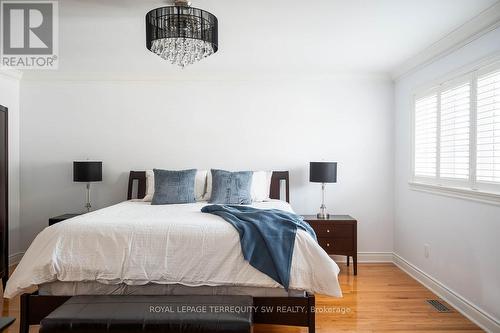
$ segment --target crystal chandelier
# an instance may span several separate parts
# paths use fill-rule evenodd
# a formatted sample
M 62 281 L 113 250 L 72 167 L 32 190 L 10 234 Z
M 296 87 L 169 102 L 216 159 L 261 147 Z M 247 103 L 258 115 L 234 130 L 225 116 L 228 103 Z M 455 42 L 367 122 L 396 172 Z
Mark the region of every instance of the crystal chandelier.
M 214 15 L 206 11 L 196 8 L 191 7 L 187 0 L 176 0 L 173 6 L 160 7 L 152 10 L 146 14 L 146 41 L 147 49 L 173 64 L 183 67 L 192 64 L 217 52 L 218 48 L 218 20 Z

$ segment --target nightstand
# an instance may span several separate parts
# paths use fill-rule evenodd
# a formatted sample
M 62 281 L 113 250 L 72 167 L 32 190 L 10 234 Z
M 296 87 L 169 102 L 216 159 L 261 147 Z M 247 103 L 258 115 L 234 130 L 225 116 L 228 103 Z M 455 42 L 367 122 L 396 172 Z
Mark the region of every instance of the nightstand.
M 50 226 L 57 223 L 77 216 L 82 215 L 81 213 L 75 213 L 71 214 L 65 214 L 58 216 L 49 218 L 49 226 Z
M 333 215 L 328 219 L 319 219 L 314 215 L 303 216 L 304 220 L 309 223 L 316 233 L 319 245 L 330 255 L 343 255 L 347 256 L 347 266 L 349 266 L 349 257 L 353 258 L 354 275 L 357 275 L 357 220 L 348 215 Z

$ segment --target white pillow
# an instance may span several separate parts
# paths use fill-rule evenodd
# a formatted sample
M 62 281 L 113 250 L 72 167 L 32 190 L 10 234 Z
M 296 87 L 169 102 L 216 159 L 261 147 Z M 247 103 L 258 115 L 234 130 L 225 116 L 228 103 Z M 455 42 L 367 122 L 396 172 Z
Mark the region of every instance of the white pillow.
M 254 171 L 252 176 L 251 195 L 253 202 L 260 202 L 270 200 L 270 188 L 272 175 L 272 171 Z M 212 177 L 211 172 L 208 172 L 207 177 L 207 183 L 205 195 L 202 200 L 209 201 L 211 197 L 212 185 Z
M 197 170 L 195 178 L 195 195 L 196 201 L 202 201 L 206 191 L 207 175 L 207 170 Z
M 269 195 L 270 197 L 270 188 L 272 175 L 272 171 L 254 171 L 252 176 L 251 195 L 253 202 L 260 202 L 270 200 Z
M 208 171 L 207 176 L 206 190 L 205 194 L 203 198 L 204 201 L 209 201 L 211 197 L 212 185 L 212 175 L 211 171 L 212 170 Z
M 196 201 L 200 201 L 204 200 L 205 190 L 206 190 L 207 174 L 207 170 L 197 170 L 195 178 L 195 195 Z M 146 170 L 146 194 L 142 201 L 147 201 L 151 202 L 154 194 L 154 174 L 153 170 Z
M 154 193 L 154 174 L 153 170 L 146 170 L 146 194 L 144 198 L 143 197 L 143 201 L 148 202 L 152 201 L 152 200 Z

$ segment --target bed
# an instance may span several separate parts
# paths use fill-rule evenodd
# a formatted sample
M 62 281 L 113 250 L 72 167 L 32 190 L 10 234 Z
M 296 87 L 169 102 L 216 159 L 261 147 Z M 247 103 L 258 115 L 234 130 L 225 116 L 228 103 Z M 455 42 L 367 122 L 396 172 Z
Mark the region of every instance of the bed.
M 149 295 L 253 295 L 255 306 L 300 306 L 307 309 L 300 313 L 255 312 L 253 320 L 257 323 L 277 324 L 308 327 L 310 332 L 314 332 L 314 292 L 341 297 L 341 292 L 337 281 L 338 267 L 307 233 L 299 229 L 297 233 L 290 278 L 290 287 L 287 291 L 266 275 L 256 270 L 243 260 L 237 232 L 219 217 L 199 212 L 204 202 L 193 204 L 154 206 L 136 199 L 144 198 L 146 178 L 145 173 L 132 171 L 129 178 L 128 201 L 65 221 L 45 229 L 38 235 L 9 281 L 5 293 L 8 298 L 21 293 L 21 333 L 28 332 L 30 325 L 39 323 L 41 319 L 70 297 L 76 295 L 124 294 Z M 289 185 L 288 172 L 273 172 L 270 191 L 271 201 L 254 204 L 258 208 L 275 208 L 291 211 L 289 204 Z M 33 294 L 24 292 L 36 286 L 39 290 Z M 283 189 L 286 201 L 279 200 Z

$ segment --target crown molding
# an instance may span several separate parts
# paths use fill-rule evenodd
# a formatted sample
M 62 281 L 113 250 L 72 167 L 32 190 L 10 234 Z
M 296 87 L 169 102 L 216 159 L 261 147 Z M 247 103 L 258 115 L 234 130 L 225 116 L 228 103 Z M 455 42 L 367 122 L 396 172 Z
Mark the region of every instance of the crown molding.
M 425 49 L 395 68 L 391 73 L 393 80 L 397 80 L 412 73 L 425 66 L 459 49 L 484 35 L 489 32 L 494 30 L 500 26 L 500 0 L 465 23 Z
M 0 67 L 0 77 L 6 78 L 9 79 L 21 80 L 23 74 L 21 71 L 13 69 L 2 67 Z
M 262 72 L 256 71 L 252 73 L 243 71 L 239 72 L 221 72 L 217 73 L 209 72 L 188 72 L 184 70 L 170 73 L 157 74 L 143 73 L 91 72 L 73 72 L 51 71 L 25 72 L 23 76 L 23 84 L 42 82 L 46 83 L 55 82 L 121 82 L 125 83 L 132 82 L 182 82 L 203 81 L 207 82 L 222 81 L 264 81 L 275 82 L 299 80 L 302 81 L 316 81 L 336 79 L 343 79 L 347 80 L 351 79 L 372 81 L 391 82 L 392 79 L 388 73 L 374 72 L 336 71 L 313 71 L 309 70 L 289 72 Z

